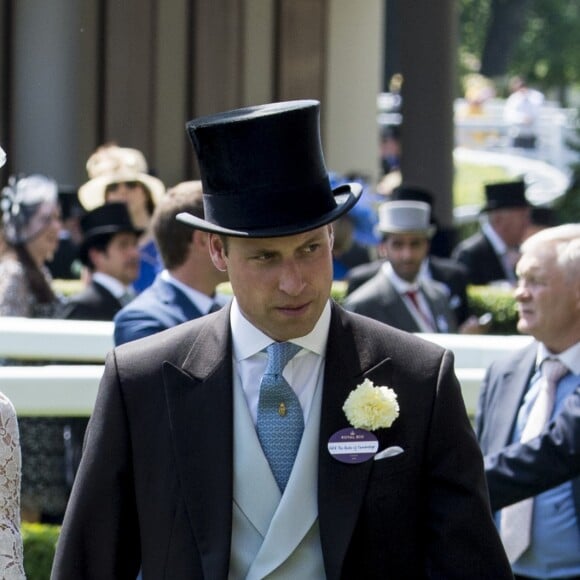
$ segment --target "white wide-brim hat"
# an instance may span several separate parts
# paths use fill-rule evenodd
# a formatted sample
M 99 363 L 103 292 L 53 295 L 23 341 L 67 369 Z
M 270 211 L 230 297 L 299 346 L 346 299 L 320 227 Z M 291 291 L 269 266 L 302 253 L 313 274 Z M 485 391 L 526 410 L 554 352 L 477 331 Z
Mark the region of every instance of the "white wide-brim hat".
M 162 181 L 147 173 L 148 169 L 144 156 L 139 150 L 115 145 L 106 145 L 98 149 L 89 159 L 86 166 L 90 180 L 79 188 L 78 194 L 79 200 L 84 209 L 89 211 L 104 204 L 106 188 L 110 185 L 117 183 L 130 182 L 137 182 L 143 185 L 151 194 L 153 202 L 156 206 L 165 193 L 165 187 Z

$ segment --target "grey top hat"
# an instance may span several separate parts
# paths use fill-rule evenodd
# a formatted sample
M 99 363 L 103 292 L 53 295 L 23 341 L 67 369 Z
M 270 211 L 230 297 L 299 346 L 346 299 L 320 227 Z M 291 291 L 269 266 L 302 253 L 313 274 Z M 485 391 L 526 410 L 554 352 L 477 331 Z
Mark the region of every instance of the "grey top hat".
M 378 229 L 383 233 L 420 233 L 432 238 L 436 228 L 430 222 L 430 208 L 429 204 L 419 201 L 404 200 L 400 201 L 389 201 L 382 204 L 378 207 L 379 220 Z
M 204 194 L 204 219 L 185 213 L 178 214 L 178 219 L 200 230 L 240 237 L 277 237 L 305 232 L 329 223 L 349 211 L 360 198 L 362 185 L 354 183 L 347 183 L 332 189 L 322 153 L 319 131 L 319 101 L 299 100 L 244 108 L 192 120 L 187 125 L 187 130 L 198 158 Z

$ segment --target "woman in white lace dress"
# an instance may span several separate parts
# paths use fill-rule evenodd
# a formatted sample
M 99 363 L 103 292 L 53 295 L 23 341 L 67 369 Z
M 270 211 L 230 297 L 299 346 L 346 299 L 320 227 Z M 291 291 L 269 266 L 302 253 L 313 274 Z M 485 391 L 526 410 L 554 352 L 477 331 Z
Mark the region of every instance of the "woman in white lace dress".
M 21 456 L 18 425 L 16 413 L 11 401 L 0 391 L 0 577 L 4 580 L 25 579 L 23 564 L 23 549 L 20 528 L 20 494 L 21 472 Z

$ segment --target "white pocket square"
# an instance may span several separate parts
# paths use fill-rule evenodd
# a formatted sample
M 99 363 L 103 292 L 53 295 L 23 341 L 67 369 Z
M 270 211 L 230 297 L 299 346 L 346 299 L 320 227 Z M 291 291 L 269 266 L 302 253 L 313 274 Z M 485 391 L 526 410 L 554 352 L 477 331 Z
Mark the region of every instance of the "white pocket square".
M 380 460 L 386 458 L 393 457 L 398 455 L 404 453 L 404 451 L 401 447 L 397 446 L 391 446 L 381 451 L 374 456 L 374 460 Z

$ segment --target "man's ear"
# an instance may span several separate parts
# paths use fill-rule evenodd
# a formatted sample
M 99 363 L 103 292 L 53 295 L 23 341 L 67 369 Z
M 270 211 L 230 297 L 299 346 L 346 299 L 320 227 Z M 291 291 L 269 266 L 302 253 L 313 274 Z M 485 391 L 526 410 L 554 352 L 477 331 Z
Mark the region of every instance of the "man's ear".
M 226 272 L 227 270 L 227 261 L 226 250 L 223 239 L 217 234 L 210 233 L 208 238 L 209 244 L 209 251 L 211 259 L 214 265 L 219 271 Z

